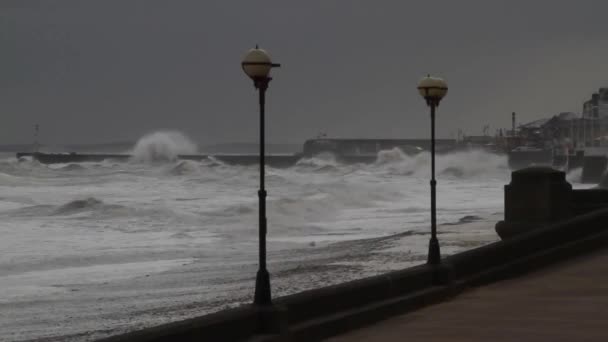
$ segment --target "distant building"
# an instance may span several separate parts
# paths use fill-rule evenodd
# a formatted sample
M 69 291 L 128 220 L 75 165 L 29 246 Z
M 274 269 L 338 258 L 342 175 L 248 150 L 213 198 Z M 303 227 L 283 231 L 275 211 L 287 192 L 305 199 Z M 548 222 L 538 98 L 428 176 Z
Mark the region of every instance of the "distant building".
M 575 149 L 579 144 L 581 128 L 580 125 L 580 119 L 576 113 L 568 112 L 563 112 L 552 117 L 536 120 L 519 126 L 519 135 L 523 140 L 523 146 L 548 149 L 553 148 L 559 148 L 571 150 Z
M 608 88 L 600 88 L 599 90 L 597 102 L 597 106 L 598 116 L 602 118 L 604 118 L 608 117 Z
M 584 102 L 581 122 L 580 124 L 584 133 L 582 141 L 584 142 L 584 147 L 589 147 L 608 146 L 608 88 L 603 87 L 596 93 L 592 94 L 591 99 Z

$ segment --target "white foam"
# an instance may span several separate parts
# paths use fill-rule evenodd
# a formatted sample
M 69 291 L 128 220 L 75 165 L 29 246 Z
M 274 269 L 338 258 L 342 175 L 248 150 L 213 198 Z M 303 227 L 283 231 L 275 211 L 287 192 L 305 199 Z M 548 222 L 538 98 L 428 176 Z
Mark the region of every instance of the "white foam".
M 229 304 L 233 291 L 243 299 L 251 291 L 248 274 L 255 275 L 258 246 L 258 200 L 259 176 L 257 166 L 231 166 L 211 160 L 199 163 L 176 161 L 153 163 L 159 159 L 169 160 L 178 154 L 195 152 L 192 145 L 159 133 L 141 139 L 136 149 L 141 163 L 87 163 L 81 168 L 51 168 L 31 162 L 3 164 L 0 176 L 0 300 L 10 306 L 10 315 L 0 316 L 5 325 L 23 332 L 22 340 L 40 338 L 42 333 L 62 320 L 75 334 L 86 330 L 86 324 L 99 330 L 98 313 L 100 306 L 107 323 L 124 311 L 155 310 L 167 306 L 182 307 L 173 302 L 186 298 L 212 304 L 218 295 Z M 396 249 L 409 251 L 415 256 L 426 254 L 429 226 L 429 154 L 407 155 L 395 150 L 379 154 L 378 163 L 370 165 L 342 165 L 329 155 L 302 161 L 294 167 L 283 169 L 267 168 L 268 251 L 294 257 L 290 262 L 269 258 L 276 268 L 292 268 L 304 259 L 318 258 L 320 264 L 328 258 L 314 254 L 323 246 L 348 243 L 371 237 L 385 237 L 395 233 L 414 232 L 402 239 Z M 477 152 L 438 156 L 438 223 L 456 222 L 466 215 L 486 216 L 502 211 L 503 187 L 508 180 L 509 171 L 503 169 L 505 158 Z M 472 231 L 460 236 L 460 225 L 439 228 L 455 242 L 449 251 L 459 248 L 458 238 L 485 234 Z M 179 265 L 197 259 L 198 273 L 183 272 Z M 174 267 L 171 278 L 162 273 L 141 283 L 137 278 Z M 82 319 L 67 319 L 73 312 L 86 312 Z M 368 253 L 354 247 L 348 253 Z M 235 279 L 248 283 L 239 289 Z M 134 283 L 145 284 L 145 288 L 131 288 Z M 494 235 L 492 224 L 486 229 Z M 193 297 L 183 297 L 184 291 Z
M 582 179 L 582 168 L 578 168 L 571 170 L 567 173 L 566 177 L 567 181 L 574 184 L 576 183 L 580 183 Z
M 24 299 L 30 300 L 34 297 L 44 296 L 59 292 L 66 292 L 71 287 L 95 283 L 104 283 L 138 277 L 166 271 L 172 268 L 193 262 L 192 258 L 186 259 L 161 260 L 138 262 L 105 264 L 57 268 L 39 271 L 30 271 L 22 273 L 0 276 L 0 303 Z

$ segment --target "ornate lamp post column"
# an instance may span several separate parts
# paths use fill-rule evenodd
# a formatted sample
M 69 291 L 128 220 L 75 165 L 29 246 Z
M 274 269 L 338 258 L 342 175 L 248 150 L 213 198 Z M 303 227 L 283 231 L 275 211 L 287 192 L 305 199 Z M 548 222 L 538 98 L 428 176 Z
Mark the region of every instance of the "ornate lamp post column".
M 430 183 L 431 191 L 431 236 L 429 244 L 429 250 L 427 263 L 433 265 L 439 264 L 441 260 L 439 243 L 437 238 L 436 225 L 436 191 L 435 168 L 435 111 L 441 100 L 447 93 L 448 88 L 446 83 L 443 79 L 432 77 L 429 75 L 419 82 L 418 86 L 418 90 L 420 94 L 425 100 L 431 111 L 431 179 Z
M 244 72 L 253 80 L 255 88 L 259 91 L 260 130 L 260 151 L 259 155 L 260 171 L 260 188 L 258 192 L 259 202 L 259 269 L 257 273 L 254 300 L 254 304 L 259 305 L 271 305 L 271 291 L 269 275 L 266 265 L 266 235 L 267 231 L 266 208 L 265 171 L 265 94 L 269 83 L 272 79 L 269 75 L 272 68 L 281 66 L 272 62 L 270 56 L 265 50 L 261 49 L 257 46 L 253 49 L 249 50 L 245 56 L 241 64 Z

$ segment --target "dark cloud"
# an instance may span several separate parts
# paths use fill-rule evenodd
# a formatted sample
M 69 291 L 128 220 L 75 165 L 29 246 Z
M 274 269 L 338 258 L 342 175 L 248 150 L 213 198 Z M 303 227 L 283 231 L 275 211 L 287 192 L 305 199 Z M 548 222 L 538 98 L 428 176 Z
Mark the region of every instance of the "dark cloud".
M 415 84 L 426 72 L 446 77 L 451 89 L 439 111 L 439 135 L 449 136 L 460 128 L 474 135 L 489 123 L 493 128 L 509 126 L 511 111 L 519 112 L 521 120 L 530 120 L 564 111 L 579 111 L 583 101 L 597 88 L 608 83 L 606 57 L 608 53 L 607 24 L 608 3 L 604 1 L 335 1 L 89 1 L 50 1 L 4 1 L 0 7 L 0 143 L 30 142 L 33 123 L 41 124 L 43 140 L 54 143 L 95 142 L 135 139 L 146 132 L 167 128 L 181 130 L 201 143 L 256 140 L 257 114 L 253 86 L 238 67 L 244 52 L 258 42 L 284 67 L 275 71 L 268 97 L 268 132 L 270 142 L 300 142 L 323 131 L 334 137 L 426 137 L 428 121 L 423 101 L 416 95 Z

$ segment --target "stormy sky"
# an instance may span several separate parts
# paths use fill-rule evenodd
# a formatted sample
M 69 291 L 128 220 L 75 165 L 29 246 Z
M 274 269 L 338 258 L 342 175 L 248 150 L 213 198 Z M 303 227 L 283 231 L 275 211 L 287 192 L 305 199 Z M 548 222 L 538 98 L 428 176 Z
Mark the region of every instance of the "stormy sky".
M 517 112 L 520 120 L 527 121 L 565 111 L 580 112 L 583 103 L 597 88 L 608 84 L 608 1 L 516 0 L 455 1 L 321 0 L 293 1 L 284 0 L 110 1 L 50 1 L 3 0 L 0 4 L 0 144 L 32 142 L 32 124 L 40 123 L 43 143 L 93 143 L 136 139 L 145 133 L 168 129 L 182 131 L 201 144 L 257 141 L 257 111 L 255 90 L 240 68 L 241 56 L 258 42 L 283 67 L 274 71 L 268 95 L 268 141 L 278 143 L 299 143 L 324 131 L 331 137 L 428 137 L 429 114 L 415 88 L 420 77 L 428 73 L 444 77 L 451 87 L 438 112 L 438 135 L 451 138 L 459 128 L 470 134 L 480 134 L 483 126 L 509 127 L 511 111 Z

